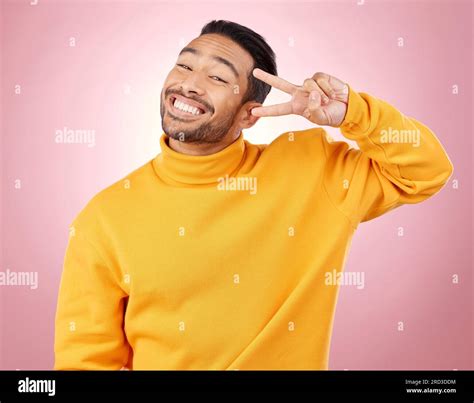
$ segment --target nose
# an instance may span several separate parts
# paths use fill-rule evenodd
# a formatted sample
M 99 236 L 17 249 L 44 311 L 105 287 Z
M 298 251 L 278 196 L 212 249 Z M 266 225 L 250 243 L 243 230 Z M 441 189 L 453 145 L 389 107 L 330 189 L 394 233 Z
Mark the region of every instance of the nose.
M 193 71 L 188 74 L 181 84 L 181 88 L 185 96 L 186 95 L 190 95 L 192 94 L 200 96 L 204 95 L 203 78 L 201 74 Z

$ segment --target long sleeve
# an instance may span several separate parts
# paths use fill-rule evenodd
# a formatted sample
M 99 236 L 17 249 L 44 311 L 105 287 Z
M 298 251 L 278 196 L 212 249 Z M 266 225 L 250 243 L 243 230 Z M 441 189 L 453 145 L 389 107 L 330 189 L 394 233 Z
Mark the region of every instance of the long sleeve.
M 333 142 L 325 136 L 321 136 L 326 156 L 326 163 L 324 177 L 324 186 L 329 196 L 338 209 L 349 218 L 354 228 L 360 223 L 374 218 L 404 204 L 412 204 L 421 202 L 438 192 L 448 180 L 452 173 L 453 167 L 445 151 L 431 130 L 416 120 L 405 116 L 388 103 L 364 93 L 358 93 L 350 89 L 347 113 L 340 127 L 341 133 L 348 139 L 356 141 L 360 150 L 352 148 L 345 142 Z
M 82 232 L 80 226 L 72 226 L 74 231 L 70 237 L 65 257 L 58 299 L 55 323 L 55 360 L 54 369 L 61 370 L 105 370 L 120 369 L 126 365 L 129 357 L 129 347 L 123 329 L 124 307 L 127 295 L 120 286 L 120 276 L 112 270 L 111 265 Z

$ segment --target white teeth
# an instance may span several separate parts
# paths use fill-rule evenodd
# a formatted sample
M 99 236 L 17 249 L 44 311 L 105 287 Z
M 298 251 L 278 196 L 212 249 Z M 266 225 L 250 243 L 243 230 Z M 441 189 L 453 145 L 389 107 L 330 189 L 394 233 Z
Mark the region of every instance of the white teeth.
M 175 100 L 173 104 L 174 107 L 182 111 L 187 112 L 194 115 L 200 115 L 202 112 L 197 108 L 190 105 L 184 103 L 176 99 Z

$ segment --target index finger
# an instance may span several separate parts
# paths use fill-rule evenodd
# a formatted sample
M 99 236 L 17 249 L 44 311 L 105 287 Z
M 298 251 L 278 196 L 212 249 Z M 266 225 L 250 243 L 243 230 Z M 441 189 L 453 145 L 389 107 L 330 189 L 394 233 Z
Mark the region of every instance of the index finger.
M 270 85 L 271 86 L 281 90 L 289 94 L 293 94 L 293 92 L 298 88 L 295 85 L 279 77 L 266 72 L 258 68 L 254 68 L 253 73 L 254 77 Z

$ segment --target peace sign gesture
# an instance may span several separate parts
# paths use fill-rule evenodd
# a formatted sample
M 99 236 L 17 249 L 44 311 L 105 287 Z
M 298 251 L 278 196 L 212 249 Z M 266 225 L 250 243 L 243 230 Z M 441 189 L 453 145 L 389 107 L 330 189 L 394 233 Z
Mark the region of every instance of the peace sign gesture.
M 261 117 L 294 114 L 300 115 L 319 125 L 326 125 L 336 127 L 340 126 L 343 121 L 347 110 L 349 89 L 348 85 L 336 78 L 324 73 L 315 73 L 311 79 L 306 79 L 302 86 L 295 85 L 277 76 L 268 73 L 260 69 L 256 68 L 253 72 L 254 77 L 266 83 L 291 95 L 291 100 L 285 103 L 268 106 L 256 107 L 252 109 L 252 115 Z

